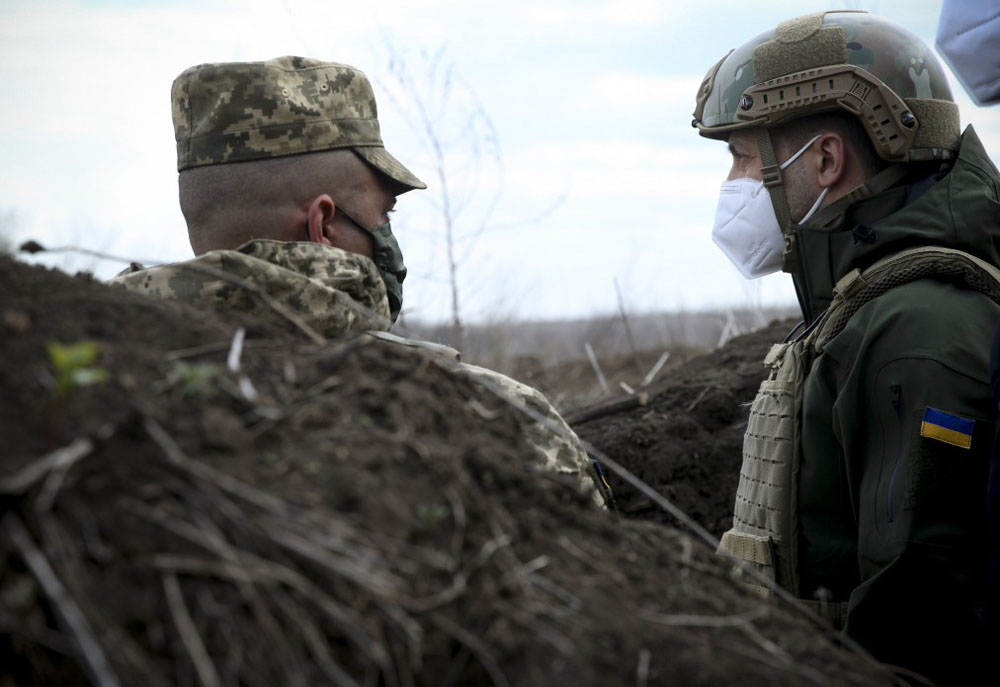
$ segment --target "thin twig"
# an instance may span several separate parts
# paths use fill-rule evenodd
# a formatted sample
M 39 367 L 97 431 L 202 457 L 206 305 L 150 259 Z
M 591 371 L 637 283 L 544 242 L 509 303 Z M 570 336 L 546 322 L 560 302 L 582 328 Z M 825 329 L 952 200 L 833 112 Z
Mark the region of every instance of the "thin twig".
M 578 611 L 582 610 L 584 605 L 580 598 L 574 595 L 570 592 L 542 575 L 536 574 L 528 574 L 527 577 L 531 583 L 547 592 L 562 602 L 573 611 Z
M 19 250 L 31 254 L 42 252 L 55 253 L 69 252 L 92 256 L 100 259 L 125 263 L 138 263 L 147 266 L 158 266 L 164 264 L 156 260 L 146 260 L 139 258 L 125 257 L 95 250 L 76 246 L 60 246 L 53 248 L 47 248 L 42 246 L 38 241 L 30 240 L 23 243 L 19 246 Z
M 218 687 L 222 684 L 220 678 L 185 604 L 180 586 L 175 575 L 167 573 L 162 578 L 164 590 L 172 617 L 181 640 L 199 677 L 199 682 L 207 687 Z
M 499 550 L 510 545 L 511 541 L 509 537 L 505 535 L 499 538 L 489 540 L 482 547 L 474 559 L 462 570 L 456 574 L 450 586 L 426 598 L 402 602 L 408 610 L 415 612 L 426 612 L 451 602 L 467 590 L 467 580 L 480 568 Z
M 685 410 L 689 413 L 693 411 L 701 401 L 702 401 L 709 391 L 715 387 L 709 386 L 705 386 L 700 392 L 694 400 L 687 406 Z
M 474 635 L 458 625 L 440 613 L 435 613 L 430 616 L 431 621 L 441 630 L 466 647 L 474 654 L 486 671 L 495 687 L 505 687 L 509 684 L 504 673 L 487 645 Z
M 651 368 L 640 384 L 640 387 L 645 387 L 652 383 L 662 368 L 669 359 L 671 355 L 670 351 L 665 351 Z
M 636 683 L 637 687 L 646 687 L 648 681 L 648 677 L 651 658 L 651 653 L 648 649 L 644 648 L 639 651 L 637 668 L 636 671 Z
M 117 687 L 120 682 L 82 612 L 56 575 L 43 552 L 37 547 L 18 516 L 11 511 L 0 520 L 0 525 L 51 603 L 64 628 L 73 638 L 79 648 L 86 669 L 93 683 L 101 687 Z
M 231 347 L 232 339 L 214 343 L 180 349 L 171 350 L 163 356 L 165 360 L 171 361 L 200 356 L 205 354 L 228 351 Z M 287 349 L 289 345 L 286 341 L 260 340 L 253 340 L 244 342 L 244 350 L 255 349 L 270 349 L 274 348 Z
M 15 474 L 0 481 L 0 493 L 8 495 L 17 495 L 25 493 L 36 483 L 56 470 L 63 470 L 67 469 L 80 459 L 90 454 L 94 449 L 94 444 L 92 440 L 80 437 L 67 446 L 52 452 L 32 462 Z
M 733 627 L 747 625 L 769 614 L 770 610 L 768 606 L 763 603 L 759 607 L 745 613 L 734 615 L 708 616 L 704 615 L 676 614 L 662 614 L 645 611 L 640 613 L 640 617 L 644 620 L 661 625 L 676 627 L 710 627 L 714 628 Z
M 746 635 L 766 653 L 772 656 L 789 670 L 802 676 L 817 684 L 823 684 L 827 680 L 820 672 L 807 665 L 801 665 L 779 646 L 762 635 L 751 623 L 741 628 Z
M 246 331 L 245 327 L 239 327 L 234 333 L 227 358 L 227 368 L 234 374 L 240 372 L 240 361 L 243 349 L 245 339 Z
M 799 675 L 805 678 L 812 684 L 823 686 L 844 684 L 842 680 L 829 680 L 813 671 L 806 670 L 795 664 L 790 664 L 776 660 L 769 653 L 758 648 L 748 647 L 741 643 L 733 642 L 720 643 L 720 649 L 744 658 L 750 663 L 758 663 L 768 668 L 767 674 L 773 679 L 775 675 L 791 673 Z
M 584 342 L 584 348 L 589 361 L 601 388 L 606 395 L 610 392 L 608 385 L 594 351 L 589 341 Z
M 265 560 L 243 551 L 240 557 L 243 566 L 191 556 L 161 554 L 151 557 L 150 564 L 157 569 L 189 574 L 208 575 L 232 581 L 281 582 L 315 604 L 336 627 L 344 633 L 346 639 L 384 670 L 388 670 L 388 656 L 382 647 L 363 631 L 363 619 L 351 609 L 342 607 L 328 594 L 302 574 L 278 563 Z
M 628 316 L 626 311 L 623 296 L 619 284 L 618 279 L 614 277 L 613 281 L 616 294 L 619 313 L 621 319 L 625 330 L 633 364 L 637 372 L 641 373 L 641 368 L 638 359 L 638 352 Z
M 282 594 L 275 605 L 287 615 L 294 625 L 302 634 L 316 662 L 328 680 L 339 687 L 359 687 L 358 683 L 335 661 L 328 649 L 328 645 L 320 630 L 305 611 L 288 594 Z
M 450 549 L 452 560 L 457 568 L 461 553 L 464 544 L 467 521 L 467 516 L 464 504 L 460 496 L 453 487 L 449 487 L 445 493 L 450 505 L 454 527 Z
M 151 417 L 145 416 L 143 426 L 147 433 L 172 463 L 195 475 L 211 482 L 224 491 L 237 496 L 267 511 L 280 516 L 287 516 L 289 509 L 284 501 L 204 464 L 188 459 L 167 432 Z

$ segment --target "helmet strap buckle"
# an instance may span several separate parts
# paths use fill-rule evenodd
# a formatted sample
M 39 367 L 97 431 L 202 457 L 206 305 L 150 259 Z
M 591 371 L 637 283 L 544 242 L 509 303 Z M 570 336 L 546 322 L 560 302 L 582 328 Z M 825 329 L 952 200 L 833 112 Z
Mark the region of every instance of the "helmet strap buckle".
M 761 167 L 761 173 L 764 186 L 770 188 L 781 184 L 782 182 L 780 165 L 774 164 Z

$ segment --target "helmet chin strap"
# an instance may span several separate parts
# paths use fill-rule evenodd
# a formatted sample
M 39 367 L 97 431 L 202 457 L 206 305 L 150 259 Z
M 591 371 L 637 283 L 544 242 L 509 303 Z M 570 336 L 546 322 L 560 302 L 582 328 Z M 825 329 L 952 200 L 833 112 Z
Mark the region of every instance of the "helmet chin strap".
M 792 275 L 798 299 L 806 322 L 811 322 L 817 313 L 813 313 L 806 265 L 801 261 L 795 226 L 791 218 L 786 192 L 781 179 L 781 166 L 777 161 L 770 131 L 762 126 L 758 131 L 757 139 L 762 165 L 761 172 L 764 185 L 770 195 L 777 220 L 783 236 L 784 244 L 782 271 Z M 884 191 L 899 182 L 906 174 L 905 168 L 899 164 L 889 166 L 847 194 L 821 209 L 819 209 L 830 188 L 825 188 L 812 207 L 799 224 L 810 219 L 822 226 L 840 225 L 848 208 L 860 199 Z
M 792 221 L 786 192 L 781 177 L 781 168 L 787 165 L 804 151 L 801 150 L 782 165 L 777 162 L 770 130 L 762 127 L 758 130 L 757 139 L 762 165 L 761 172 L 764 185 L 770 194 L 776 217 L 784 239 L 783 271 L 794 275 L 800 268 L 794 227 L 811 219 L 823 226 L 829 226 L 842 221 L 845 210 L 856 201 L 890 188 L 907 175 L 904 165 L 891 165 L 869 179 L 826 207 L 819 209 L 829 192 L 829 187 L 825 187 L 809 210 L 798 223 Z
M 771 197 L 772 203 L 778 223 L 784 238 L 784 249 L 782 270 L 794 274 L 798 264 L 798 260 L 793 231 L 793 223 L 790 216 L 790 211 L 784 186 L 781 177 L 781 167 L 777 161 L 770 132 L 768 128 L 760 127 L 757 133 L 758 149 L 762 164 L 761 171 L 763 182 Z

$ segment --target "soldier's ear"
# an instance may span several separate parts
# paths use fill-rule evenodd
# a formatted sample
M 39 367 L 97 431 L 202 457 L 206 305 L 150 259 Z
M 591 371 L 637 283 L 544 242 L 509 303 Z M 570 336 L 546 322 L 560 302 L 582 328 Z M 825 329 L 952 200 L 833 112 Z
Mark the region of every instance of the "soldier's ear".
M 321 194 L 312 200 L 309 205 L 307 219 L 307 230 L 309 241 L 326 245 L 332 245 L 334 233 L 333 223 L 336 207 L 331 197 L 326 194 Z
M 819 185 L 825 188 L 835 186 L 845 175 L 847 167 L 848 144 L 840 134 L 833 132 L 829 132 L 821 137 L 818 141 L 816 157 L 817 161 L 818 181 Z

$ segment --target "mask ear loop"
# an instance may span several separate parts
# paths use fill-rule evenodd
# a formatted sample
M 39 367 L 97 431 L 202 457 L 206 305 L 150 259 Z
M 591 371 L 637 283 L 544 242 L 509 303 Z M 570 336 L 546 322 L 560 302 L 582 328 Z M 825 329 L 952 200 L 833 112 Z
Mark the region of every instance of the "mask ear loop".
M 799 226 L 805 224 L 816 212 L 829 191 L 829 187 L 825 187 L 805 216 L 798 222 Z
M 794 154 L 777 168 L 780 170 L 784 170 L 797 160 L 812 144 L 822 136 L 822 134 L 817 134 L 805 144 Z M 825 187 L 810 209 L 797 224 L 802 225 L 812 217 L 819 208 L 829 191 L 829 187 Z M 789 215 L 789 225 L 791 225 L 791 220 Z
M 814 142 L 820 138 L 824 134 L 818 134 L 811 139 L 786 161 L 779 166 L 779 170 L 784 170 L 803 154 Z

